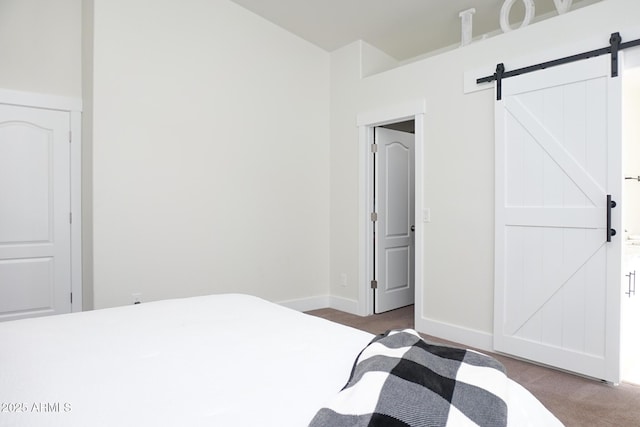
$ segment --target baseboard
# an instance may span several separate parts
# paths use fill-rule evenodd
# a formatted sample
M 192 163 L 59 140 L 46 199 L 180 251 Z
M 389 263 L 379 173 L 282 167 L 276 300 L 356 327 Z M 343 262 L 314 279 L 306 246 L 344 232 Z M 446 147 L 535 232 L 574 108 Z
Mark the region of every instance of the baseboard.
M 318 296 L 277 302 L 278 304 L 301 312 L 325 308 L 330 308 L 352 314 L 358 315 L 358 301 L 340 297 L 328 295 Z
M 416 318 L 415 325 L 415 329 L 419 332 L 462 345 L 466 347 L 471 347 L 485 351 L 493 351 L 493 335 L 489 333 L 459 326 L 426 318 Z M 346 298 L 328 295 L 311 297 L 277 302 L 281 305 L 302 312 L 325 308 L 330 308 L 359 316 L 359 306 L 358 301 Z
M 329 294 L 324 296 L 318 296 L 277 302 L 277 304 L 290 308 L 294 310 L 302 312 L 307 311 L 330 307 L 330 298 Z
M 486 332 L 475 330 L 425 318 L 416 318 L 415 329 L 419 332 L 459 344 L 467 347 L 471 347 L 485 351 L 493 351 L 493 335 Z
M 329 307 L 340 311 L 356 315 L 359 315 L 359 305 L 358 301 L 341 297 L 333 296 L 329 296 L 330 302 Z

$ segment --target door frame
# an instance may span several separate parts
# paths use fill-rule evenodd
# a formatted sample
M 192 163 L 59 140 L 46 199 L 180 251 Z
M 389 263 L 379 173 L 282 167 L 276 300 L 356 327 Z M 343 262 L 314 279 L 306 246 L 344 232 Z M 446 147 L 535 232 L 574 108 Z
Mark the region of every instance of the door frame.
M 412 102 L 384 107 L 377 110 L 357 114 L 357 122 L 359 137 L 359 229 L 359 260 L 358 315 L 365 316 L 373 314 L 373 291 L 369 285 L 373 277 L 373 233 L 370 217 L 373 200 L 373 168 L 370 147 L 374 140 L 374 127 L 410 120 L 415 120 L 415 149 L 414 172 L 415 186 L 414 193 L 415 205 L 414 212 L 416 220 L 414 237 L 415 251 L 414 273 L 415 287 L 415 319 L 422 313 L 423 287 L 423 251 L 424 241 L 422 216 L 423 204 L 423 181 L 424 171 L 423 167 L 424 149 L 424 118 L 426 111 L 426 102 L 423 98 Z
M 72 217 L 71 230 L 71 259 L 71 291 L 73 295 L 71 307 L 72 312 L 82 312 L 82 243 L 81 176 L 81 156 L 82 152 L 81 125 L 82 103 L 81 99 L 28 92 L 0 89 L 0 104 L 68 112 L 70 121 L 70 193 L 71 199 L 70 212 Z

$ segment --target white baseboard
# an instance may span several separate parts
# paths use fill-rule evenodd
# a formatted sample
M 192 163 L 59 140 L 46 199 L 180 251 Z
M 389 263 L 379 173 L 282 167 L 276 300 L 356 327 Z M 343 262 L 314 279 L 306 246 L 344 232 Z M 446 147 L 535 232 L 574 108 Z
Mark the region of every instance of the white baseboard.
M 356 315 L 360 315 L 359 312 L 359 305 L 358 301 L 341 297 L 334 296 L 330 296 L 330 303 L 329 307 L 340 311 Z
M 462 327 L 426 318 L 416 318 L 415 323 L 415 329 L 419 332 L 456 343 L 468 347 L 472 347 L 480 350 L 493 352 L 493 335 L 489 333 Z
M 277 302 L 278 304 L 301 312 L 325 308 L 331 308 L 352 314 L 358 315 L 358 301 L 345 298 L 328 295 L 318 296 Z
M 278 302 L 278 304 L 292 309 L 301 312 L 319 309 L 326 308 L 330 306 L 330 298 L 329 294 L 324 296 L 318 296 L 306 298 L 292 300 L 282 301 Z
M 426 318 L 415 318 L 415 329 L 419 332 L 459 344 L 466 347 L 471 347 L 485 351 L 493 352 L 493 335 L 489 333 L 459 326 Z M 281 305 L 302 312 L 325 308 L 331 308 L 355 315 L 359 315 L 359 308 L 358 301 L 346 298 L 328 295 L 311 297 L 277 302 Z

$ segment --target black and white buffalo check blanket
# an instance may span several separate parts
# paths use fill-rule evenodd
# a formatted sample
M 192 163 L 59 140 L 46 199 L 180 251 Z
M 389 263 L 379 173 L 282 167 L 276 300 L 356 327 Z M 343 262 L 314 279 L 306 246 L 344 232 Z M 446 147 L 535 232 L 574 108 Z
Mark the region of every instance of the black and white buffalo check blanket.
M 309 427 L 356 427 L 373 426 L 396 427 L 477 426 L 498 427 L 507 425 L 507 405 L 503 399 L 507 393 L 507 378 L 503 366 L 493 358 L 473 351 L 448 347 L 426 342 L 412 329 L 390 331 L 376 337 L 358 355 L 346 386 L 323 408 L 318 411 Z

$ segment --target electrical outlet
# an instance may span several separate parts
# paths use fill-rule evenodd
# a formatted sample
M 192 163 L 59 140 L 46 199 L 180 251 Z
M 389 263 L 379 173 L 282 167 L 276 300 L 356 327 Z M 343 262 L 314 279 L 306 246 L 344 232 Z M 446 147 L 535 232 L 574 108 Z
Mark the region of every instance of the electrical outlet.
M 132 296 L 132 304 L 138 304 L 142 303 L 142 294 L 140 293 L 132 293 L 131 298 Z
M 341 273 L 340 278 L 340 283 L 342 287 L 347 287 L 348 282 L 348 278 L 346 273 Z

